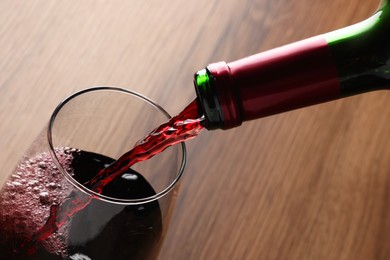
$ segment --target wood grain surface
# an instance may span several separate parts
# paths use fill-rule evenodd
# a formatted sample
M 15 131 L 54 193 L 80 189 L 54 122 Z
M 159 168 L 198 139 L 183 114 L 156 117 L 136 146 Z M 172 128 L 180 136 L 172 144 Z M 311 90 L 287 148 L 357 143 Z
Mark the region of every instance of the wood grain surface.
M 188 161 L 177 203 L 160 258 L 164 260 L 235 259 L 390 259 L 390 91 L 381 91 L 302 109 L 246 123 L 238 128 L 226 131 L 205 131 L 196 139 L 188 142 Z M 64 98 L 75 91 L 94 85 L 113 85 L 135 90 L 153 99 L 174 115 L 195 97 L 192 81 L 193 73 L 209 63 L 222 60 L 229 61 L 308 37 L 323 33 L 358 22 L 373 13 L 379 4 L 377 0 L 227 0 L 147 1 L 91 0 L 87 1 L 3 0 L 0 5 L 0 178 L 4 180 L 28 147 L 45 125 L 55 106 Z

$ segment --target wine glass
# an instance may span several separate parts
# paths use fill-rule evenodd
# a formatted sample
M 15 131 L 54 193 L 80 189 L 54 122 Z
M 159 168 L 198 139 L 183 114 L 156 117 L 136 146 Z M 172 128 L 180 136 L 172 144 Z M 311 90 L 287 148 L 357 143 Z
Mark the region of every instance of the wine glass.
M 133 147 L 135 143 L 156 127 L 170 118 L 169 114 L 153 101 L 135 92 L 115 87 L 94 87 L 75 93 L 60 103 L 53 113 L 48 126 L 37 138 L 15 169 L 9 176 L 0 193 L 0 255 L 8 259 L 153 259 L 157 257 L 167 229 L 178 191 L 179 181 L 185 167 L 186 155 L 184 143 L 170 147 L 163 152 L 146 161 L 135 164 L 125 173 L 107 184 L 101 194 L 88 189 L 84 184 L 100 171 Z

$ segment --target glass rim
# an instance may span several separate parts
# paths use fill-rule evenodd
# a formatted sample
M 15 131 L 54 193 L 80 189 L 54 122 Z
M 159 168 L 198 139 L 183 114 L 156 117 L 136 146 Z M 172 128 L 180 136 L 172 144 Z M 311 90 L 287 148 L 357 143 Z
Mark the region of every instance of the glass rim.
M 89 189 L 74 179 L 61 165 L 55 151 L 52 138 L 52 130 L 56 117 L 63 106 L 67 104 L 69 101 L 78 96 L 89 92 L 98 91 L 116 91 L 136 97 L 154 107 L 170 120 L 171 115 L 162 107 L 154 101 L 141 94 L 134 91 L 119 87 L 111 86 L 94 86 L 96 87 L 91 87 L 75 92 L 60 102 L 54 110 L 50 118 L 47 130 L 47 139 L 51 156 L 56 166 L 69 182 L 77 189 L 88 195 L 110 203 L 126 205 L 136 205 L 151 202 L 160 199 L 173 189 L 179 181 L 184 171 L 186 163 L 186 147 L 184 142 L 180 143 L 182 150 L 182 157 L 180 167 L 174 180 L 166 188 L 152 196 L 134 199 L 123 199 L 106 196 Z

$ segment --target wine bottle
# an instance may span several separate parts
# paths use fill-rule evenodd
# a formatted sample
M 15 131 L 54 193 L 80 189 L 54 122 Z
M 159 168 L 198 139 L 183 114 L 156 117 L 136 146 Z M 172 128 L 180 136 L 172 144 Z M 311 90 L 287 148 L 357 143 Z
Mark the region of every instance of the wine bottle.
M 374 15 L 363 21 L 348 27 L 283 46 L 235 61 L 229 63 L 223 62 L 214 63 L 199 71 L 195 75 L 194 83 L 197 95 L 198 105 L 205 118 L 204 124 L 207 129 L 227 129 L 239 126 L 242 122 L 259 118 L 353 95 L 370 91 L 390 88 L 390 5 L 389 0 L 383 0 Z

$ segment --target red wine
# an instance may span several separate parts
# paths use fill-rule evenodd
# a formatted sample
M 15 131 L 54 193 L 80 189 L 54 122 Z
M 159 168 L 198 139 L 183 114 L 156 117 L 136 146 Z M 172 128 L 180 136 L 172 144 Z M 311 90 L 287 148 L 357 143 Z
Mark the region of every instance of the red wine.
M 146 160 L 159 153 L 160 153 L 168 147 L 173 145 L 196 137 L 203 128 L 202 122 L 203 118 L 199 118 L 199 113 L 196 99 L 194 100 L 179 114 L 171 119 L 166 123 L 162 124 L 137 143 L 133 149 L 123 155 L 116 161 L 108 167 L 104 169 L 90 181 L 84 184 L 99 193 L 100 193 L 108 183 L 119 176 L 134 164 Z
M 27 255 L 32 259 L 55 259 L 47 256 L 61 256 L 70 255 L 70 259 L 89 259 L 81 257 L 92 256 L 92 259 L 144 259 L 150 254 L 154 255 L 153 248 L 161 231 L 161 216 L 157 201 L 141 206 L 126 206 L 122 217 L 114 216 L 121 220 L 109 227 L 105 227 L 101 235 L 88 239 L 89 234 L 85 234 L 83 230 L 90 230 L 84 225 L 92 220 L 99 220 L 102 211 L 113 212 L 109 207 L 120 207 L 102 202 L 85 195 L 66 183 L 50 160 L 48 154 L 42 154 L 35 158 L 24 161 L 18 167 L 17 174 L 12 176 L 1 194 L 0 205 L 4 204 L 4 210 L 0 210 L 0 222 L 3 227 L 4 239 L 0 240 L 0 255 L 4 255 L 11 259 L 22 259 Z M 146 160 L 161 152 L 171 145 L 196 137 L 203 128 L 202 123 L 203 118 L 199 118 L 197 103 L 194 101 L 183 110 L 180 114 L 158 127 L 136 144 L 134 148 L 122 156 L 116 161 L 104 156 L 72 149 L 66 149 L 56 153 L 61 155 L 59 159 L 61 164 L 69 168 L 77 181 L 84 184 L 95 191 L 104 195 L 128 199 L 149 197 L 155 194 L 154 190 L 141 175 L 131 170 L 130 166 L 138 162 Z M 32 205 L 27 206 L 28 196 L 14 197 L 12 191 L 17 189 L 23 194 L 25 182 L 30 183 L 40 182 L 38 190 L 39 197 L 35 196 Z M 48 192 L 42 190 L 43 182 L 48 188 L 61 181 L 66 188 L 62 188 L 51 197 Z M 39 221 L 30 226 L 29 222 L 23 220 L 28 219 L 31 210 Z M 34 176 L 37 171 L 43 180 L 27 179 Z M 68 242 L 77 239 L 79 246 L 70 246 Z M 22 216 L 22 231 L 16 228 L 21 222 L 17 216 Z M 17 211 L 7 211 L 15 203 L 18 207 L 14 207 Z M 135 228 L 136 231 L 123 229 L 123 222 L 126 227 Z M 24 179 L 23 183 L 17 181 L 21 175 Z M 41 174 L 38 168 L 46 169 Z M 27 210 L 23 215 L 18 210 Z M 78 234 L 72 236 L 72 230 Z M 107 246 L 114 241 L 115 245 Z M 53 176 L 60 178 L 56 180 Z M 142 215 L 137 218 L 138 213 Z
M 101 194 L 107 186 L 117 178 L 126 173 L 133 164 L 146 160 L 166 149 L 168 147 L 192 138 L 196 137 L 203 128 L 202 123 L 203 118 L 199 117 L 197 102 L 194 100 L 179 114 L 155 129 L 140 141 L 138 141 L 133 149 L 123 155 L 116 161 L 99 171 L 93 179 L 84 182 L 85 186 Z M 33 237 L 34 240 L 45 240 L 59 228 L 70 218 L 79 211 L 89 204 L 91 197 L 84 196 L 70 201 L 60 212 L 66 212 L 58 216 L 58 209 L 53 206 L 46 224 L 41 227 Z M 145 196 L 138 196 L 138 198 L 145 198 Z
M 7 181 L 0 194 L 0 251 L 1 259 L 141 259 L 145 259 L 157 252 L 162 229 L 162 220 L 158 202 L 156 201 L 140 206 L 132 206 L 114 205 L 95 199 L 91 199 L 68 183 L 64 177 L 56 167 L 48 154 L 42 153 L 33 158 L 23 160 L 17 167 L 14 174 Z M 72 169 L 73 177 L 80 182 L 88 181 L 109 164 L 113 163 L 113 159 L 97 154 L 71 149 L 66 149 L 61 152 L 57 150 L 57 154 L 61 154 L 60 161 Z M 127 199 L 142 196 L 151 196 L 155 194 L 154 190 L 140 174 L 129 169 L 120 177 L 110 182 L 103 191 L 104 195 Z M 61 225 L 49 227 L 50 219 L 64 219 Z M 49 233 L 42 240 L 42 226 Z M 77 201 L 83 202 L 82 207 L 75 207 Z M 77 208 L 77 215 L 68 212 Z

